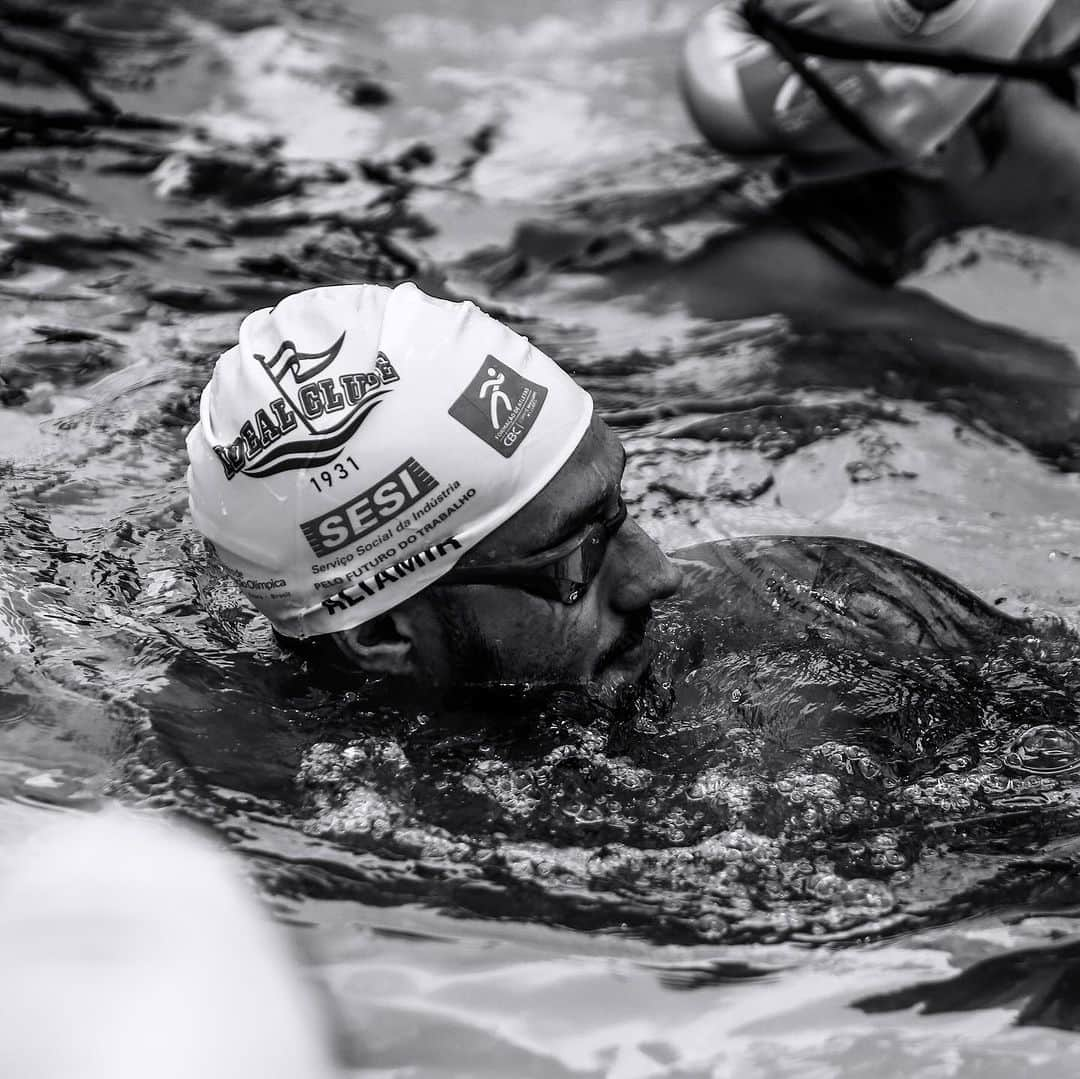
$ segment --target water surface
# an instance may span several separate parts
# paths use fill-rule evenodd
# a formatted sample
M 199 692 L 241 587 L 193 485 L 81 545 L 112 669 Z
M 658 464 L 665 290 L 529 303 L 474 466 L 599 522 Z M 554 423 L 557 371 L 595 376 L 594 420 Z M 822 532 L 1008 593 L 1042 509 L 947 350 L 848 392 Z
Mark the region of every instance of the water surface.
M 23 33 L 41 48 L 97 54 L 92 97 L 23 57 L 4 71 L 10 126 L 0 162 L 4 255 L 0 317 L 7 344 L 0 367 L 0 827 L 15 835 L 49 812 L 90 808 L 110 796 L 202 820 L 243 857 L 262 893 L 304 938 L 341 1014 L 357 1074 L 489 1075 L 934 1074 L 947 1050 L 962 1072 L 1061 1075 L 1077 1051 L 1067 993 L 1075 903 L 1076 650 L 1071 632 L 1080 602 L 1077 457 L 1044 386 L 973 374 L 954 341 L 791 326 L 778 316 L 716 325 L 616 284 L 624 267 L 674 257 L 760 211 L 760 181 L 702 149 L 680 109 L 671 75 L 680 32 L 697 4 L 618 0 L 598 4 L 370 3 L 49 5 Z M 548 723 L 522 731 L 508 714 L 463 701 L 455 717 L 400 716 L 310 682 L 207 559 L 186 521 L 183 440 L 211 365 L 247 311 L 309 284 L 406 280 L 485 301 L 579 375 L 628 440 L 627 500 L 645 527 L 671 548 L 723 536 L 820 533 L 884 543 L 935 566 L 1006 614 L 1036 618 L 1039 626 L 965 655 L 894 658 L 841 648 L 821 669 L 774 646 L 703 655 L 675 723 L 641 709 L 630 723 L 564 701 L 540 702 Z M 1080 345 L 1075 254 L 988 232 L 942 247 L 912 285 L 1070 352 Z M 905 692 L 936 735 L 915 760 L 856 729 L 826 730 L 841 708 L 867 715 L 868 664 L 888 715 Z M 1051 944 L 1059 950 L 1017 971 L 976 968 L 997 994 L 911 990 L 998 955 Z M 103 94 L 143 119 L 123 128 L 93 121 Z M 749 721 L 742 686 L 764 670 L 770 691 Z M 680 615 L 672 610 L 654 632 L 672 645 Z M 816 706 L 792 723 L 814 686 Z

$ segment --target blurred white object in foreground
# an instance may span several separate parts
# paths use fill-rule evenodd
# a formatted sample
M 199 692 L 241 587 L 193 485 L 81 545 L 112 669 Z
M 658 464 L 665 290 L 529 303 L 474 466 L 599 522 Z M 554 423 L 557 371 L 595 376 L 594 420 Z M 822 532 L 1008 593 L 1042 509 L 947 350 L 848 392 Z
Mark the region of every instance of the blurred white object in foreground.
M 0 865 L 0 1075 L 21 1079 L 191 1079 L 326 1079 L 335 1074 L 326 1021 L 298 973 L 282 933 L 270 922 L 227 857 L 188 830 L 111 810 L 94 816 L 67 819 L 34 835 Z

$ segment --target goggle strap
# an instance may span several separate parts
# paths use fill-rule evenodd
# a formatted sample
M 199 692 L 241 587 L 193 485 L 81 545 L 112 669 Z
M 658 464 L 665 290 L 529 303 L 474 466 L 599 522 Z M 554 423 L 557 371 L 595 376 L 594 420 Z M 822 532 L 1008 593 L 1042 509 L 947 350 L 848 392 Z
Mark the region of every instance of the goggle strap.
M 771 45 L 774 49 L 801 77 L 826 107 L 837 122 L 851 134 L 883 156 L 891 158 L 892 152 L 861 116 L 846 103 L 822 75 L 807 63 L 805 54 L 814 54 L 814 49 L 805 49 L 796 41 L 789 28 L 762 9 L 761 0 L 748 0 L 744 6 L 743 16 L 754 31 Z

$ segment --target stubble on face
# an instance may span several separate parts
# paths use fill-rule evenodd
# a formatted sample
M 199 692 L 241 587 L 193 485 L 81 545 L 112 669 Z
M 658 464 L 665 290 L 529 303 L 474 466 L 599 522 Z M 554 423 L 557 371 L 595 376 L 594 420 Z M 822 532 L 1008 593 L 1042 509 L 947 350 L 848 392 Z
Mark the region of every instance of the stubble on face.
M 651 605 L 638 609 L 627 615 L 622 632 L 600 656 L 594 669 L 593 675 L 596 680 L 603 679 L 605 673 L 619 666 L 636 652 L 648 646 L 647 632 L 653 617 Z M 647 656 L 640 661 L 643 669 L 638 678 L 643 678 L 647 672 L 649 665 Z
M 468 601 L 454 594 L 453 590 L 435 588 L 440 600 L 433 608 L 435 619 L 443 635 L 446 667 L 454 673 L 455 681 L 468 685 L 481 685 L 504 681 L 504 666 L 495 643 L 486 635 L 474 608 Z
M 537 635 L 527 668 L 520 665 L 520 645 L 514 656 L 504 656 L 501 642 L 488 631 L 477 608 L 462 594 L 446 589 L 432 611 L 441 632 L 445 652 L 444 665 L 452 672 L 455 685 L 478 687 L 527 683 L 588 692 L 591 697 L 602 699 L 633 690 L 633 686 L 647 679 L 652 651 L 640 658 L 640 670 L 630 669 L 625 677 L 620 677 L 619 667 L 630 658 L 635 669 L 639 662 L 634 654 L 640 649 L 648 649 L 647 631 L 652 615 L 651 609 L 643 608 L 630 616 L 623 631 L 600 656 L 591 671 L 576 677 L 567 670 L 567 658 L 559 647 Z
M 593 677 L 576 679 L 569 675 L 559 655 L 538 638 L 534 662 L 527 671 L 508 664 L 500 649 L 500 642 L 485 632 L 475 610 L 466 602 L 452 600 L 438 607 L 437 619 L 445 636 L 447 659 L 456 673 L 453 685 L 447 687 L 442 699 L 451 710 L 467 708 L 470 723 L 480 720 L 503 730 L 513 726 L 526 732 L 529 738 L 536 738 L 540 729 L 555 731 L 568 724 L 607 729 L 611 737 L 634 729 L 636 718 L 647 713 L 654 721 L 666 714 L 671 703 L 653 673 L 651 642 L 645 637 L 651 614 L 643 610 L 604 654 Z M 640 667 L 620 677 L 620 662 L 642 645 L 650 650 Z
M 446 684 L 481 685 L 523 683 L 562 686 L 591 685 L 606 697 L 624 685 L 633 686 L 645 676 L 653 652 L 646 632 L 652 617 L 650 600 L 669 593 L 667 574 L 647 548 L 657 549 L 634 525 L 626 524 L 628 538 L 618 538 L 617 563 L 605 563 L 578 604 L 567 606 L 544 600 L 512 585 L 434 586 L 424 594 L 425 620 L 433 631 L 422 636 L 418 653 L 431 676 Z M 462 565 L 497 566 L 540 555 L 581 534 L 593 522 L 609 516 L 618 496 L 625 459 L 621 443 L 598 418 L 559 473 L 535 498 L 465 557 Z

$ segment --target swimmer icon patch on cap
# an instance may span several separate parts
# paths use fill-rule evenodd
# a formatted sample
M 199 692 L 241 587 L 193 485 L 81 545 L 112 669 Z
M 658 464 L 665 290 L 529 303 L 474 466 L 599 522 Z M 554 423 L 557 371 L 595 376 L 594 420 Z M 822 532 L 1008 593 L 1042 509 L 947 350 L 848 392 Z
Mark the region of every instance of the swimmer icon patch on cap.
M 488 355 L 467 388 L 449 409 L 448 413 L 504 457 L 509 457 L 514 454 L 536 421 L 545 402 L 547 390 L 542 386 L 513 371 L 494 356 Z
M 302 637 L 344 629 L 369 621 L 435 582 L 469 550 L 531 500 L 564 465 L 588 427 L 593 401 L 548 356 L 472 304 L 431 299 L 410 283 L 397 286 L 355 285 L 310 289 L 245 318 L 237 345 L 221 355 L 201 398 L 199 422 L 188 435 L 188 489 L 193 523 L 246 596 L 285 636 Z

